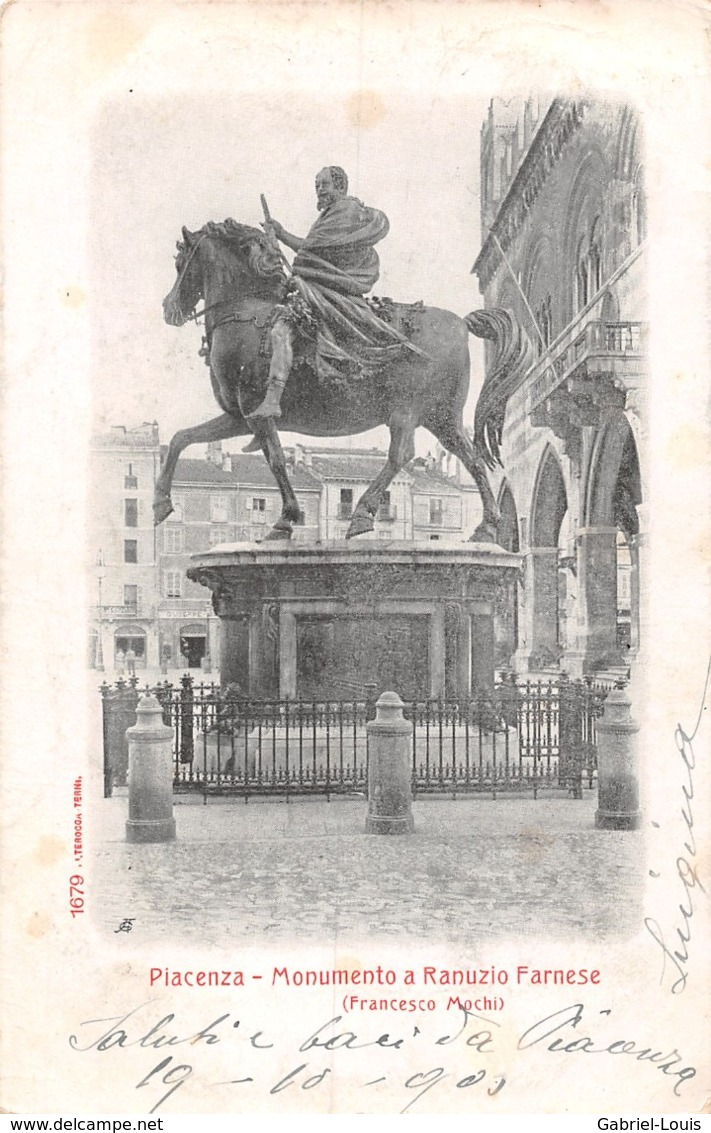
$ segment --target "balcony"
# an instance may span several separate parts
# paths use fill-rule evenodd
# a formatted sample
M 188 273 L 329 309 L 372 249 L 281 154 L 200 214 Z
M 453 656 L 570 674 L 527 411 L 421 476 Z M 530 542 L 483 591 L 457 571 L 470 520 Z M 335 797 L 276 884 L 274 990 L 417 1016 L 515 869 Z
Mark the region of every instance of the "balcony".
M 377 509 L 375 519 L 381 522 L 394 522 L 397 518 L 397 508 L 390 505 L 382 505 Z
M 337 511 L 337 518 L 340 520 L 349 520 L 352 518 L 353 510 L 353 504 L 339 504 Z
M 647 325 L 639 322 L 610 323 L 590 321 L 582 329 L 573 327 L 571 332 L 563 336 L 532 369 L 529 381 L 530 406 L 532 411 L 564 383 L 574 379 L 578 381 L 591 381 L 598 377 L 613 378 L 621 384 L 637 385 L 644 372 L 647 336 Z
M 580 446 L 580 430 L 586 426 L 599 427 L 608 409 L 625 409 L 629 393 L 642 384 L 646 370 L 647 325 L 639 322 L 609 323 L 590 320 L 586 325 L 571 328 L 531 370 L 528 382 L 527 400 L 531 423 L 538 427 L 548 427 L 564 441 L 569 455 L 574 457 Z

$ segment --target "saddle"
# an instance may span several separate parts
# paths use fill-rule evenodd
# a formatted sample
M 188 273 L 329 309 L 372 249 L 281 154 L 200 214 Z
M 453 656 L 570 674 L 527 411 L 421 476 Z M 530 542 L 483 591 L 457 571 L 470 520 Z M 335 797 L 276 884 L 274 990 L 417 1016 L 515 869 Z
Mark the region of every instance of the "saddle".
M 295 332 L 294 341 L 295 365 L 305 364 L 315 372 L 318 378 L 336 382 L 368 377 L 390 365 L 409 351 L 423 357 L 428 356 L 410 340 L 418 330 L 425 304 L 397 304 L 387 298 L 345 296 L 326 289 L 318 290 L 298 279 L 287 291 L 285 302 L 276 307 L 272 319 L 286 318 Z
M 374 296 L 366 298 L 366 302 L 374 314 L 383 321 L 391 325 L 401 334 L 409 340 L 421 330 L 422 322 L 425 306 L 422 300 L 409 304 L 397 303 L 389 297 Z

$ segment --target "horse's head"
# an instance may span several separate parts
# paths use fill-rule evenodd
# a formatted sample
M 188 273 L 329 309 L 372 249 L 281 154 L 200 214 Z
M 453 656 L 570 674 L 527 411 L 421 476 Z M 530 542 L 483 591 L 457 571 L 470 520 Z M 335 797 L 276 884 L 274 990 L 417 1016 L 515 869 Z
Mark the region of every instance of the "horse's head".
M 163 302 L 164 319 L 168 324 L 180 326 L 192 317 L 200 299 L 208 306 L 245 296 L 276 297 L 284 276 L 278 249 L 262 231 L 229 219 L 221 223 L 210 222 L 196 233 L 182 227 L 183 240 L 177 243 L 176 268 L 178 278 Z

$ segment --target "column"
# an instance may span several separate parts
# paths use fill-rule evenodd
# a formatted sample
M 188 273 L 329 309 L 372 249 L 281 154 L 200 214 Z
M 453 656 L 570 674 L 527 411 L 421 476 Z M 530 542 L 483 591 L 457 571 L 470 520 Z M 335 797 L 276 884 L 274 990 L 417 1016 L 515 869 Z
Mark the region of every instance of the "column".
M 238 615 L 234 617 L 220 617 L 220 645 L 219 649 L 221 682 L 223 688 L 232 683 L 238 683 L 245 694 L 250 694 L 249 681 L 249 622 L 246 615 Z
M 433 610 L 430 616 L 430 696 L 434 698 L 443 697 L 445 692 L 445 613 L 444 604 L 438 604 Z
M 460 612 L 457 642 L 457 654 L 456 675 L 457 695 L 459 699 L 466 700 L 470 698 L 472 690 L 472 623 L 469 610 L 463 607 Z
M 297 695 L 297 649 L 296 616 L 282 604 L 279 613 L 279 699 L 295 699 Z
M 582 627 L 585 670 L 590 671 L 604 664 L 613 665 L 618 657 L 617 640 L 617 531 L 615 527 L 598 526 L 579 529 L 579 600 L 582 604 Z
M 478 696 L 493 692 L 495 666 L 494 662 L 495 646 L 494 617 L 493 604 L 483 604 L 479 603 L 471 615 L 471 696 Z
M 526 573 L 527 607 L 529 623 L 529 646 L 528 650 L 529 670 L 555 663 L 559 655 L 558 596 L 558 548 L 554 547 L 530 548 L 526 558 Z

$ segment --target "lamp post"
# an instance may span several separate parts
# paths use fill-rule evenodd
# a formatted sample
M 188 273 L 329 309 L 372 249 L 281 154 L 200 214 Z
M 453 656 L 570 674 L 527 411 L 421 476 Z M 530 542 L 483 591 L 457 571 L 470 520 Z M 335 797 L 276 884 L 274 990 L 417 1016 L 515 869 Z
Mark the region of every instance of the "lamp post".
M 98 641 L 96 653 L 96 667 L 97 671 L 103 672 L 105 668 L 103 654 L 103 612 L 102 589 L 104 574 L 104 564 L 103 551 L 99 550 L 96 560 L 99 602 L 99 626 Z

